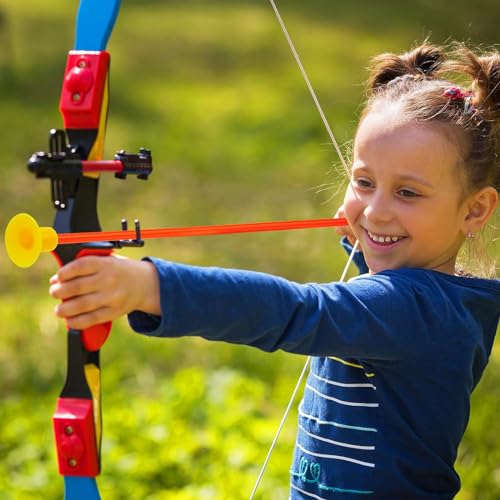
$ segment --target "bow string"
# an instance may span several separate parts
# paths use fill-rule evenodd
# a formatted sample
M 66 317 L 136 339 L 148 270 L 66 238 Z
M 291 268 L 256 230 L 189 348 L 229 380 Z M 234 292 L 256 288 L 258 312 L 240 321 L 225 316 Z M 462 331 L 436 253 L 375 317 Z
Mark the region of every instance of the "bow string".
M 324 112 L 297 51 L 284 21 L 276 4 L 275 0 L 269 0 L 271 6 L 292 54 L 314 103 L 337 155 L 340 161 L 349 182 L 351 177 L 350 170 L 339 145 L 331 128 Z M 249 500 L 254 499 L 273 452 L 277 444 L 279 437 L 289 415 L 298 392 L 307 373 L 309 365 L 311 360 L 311 356 L 307 356 L 300 374 L 294 387 L 272 441 L 250 494 Z M 358 249 L 358 241 L 356 240 L 345 266 L 339 279 L 340 282 L 345 281 L 347 273 L 355 254 Z

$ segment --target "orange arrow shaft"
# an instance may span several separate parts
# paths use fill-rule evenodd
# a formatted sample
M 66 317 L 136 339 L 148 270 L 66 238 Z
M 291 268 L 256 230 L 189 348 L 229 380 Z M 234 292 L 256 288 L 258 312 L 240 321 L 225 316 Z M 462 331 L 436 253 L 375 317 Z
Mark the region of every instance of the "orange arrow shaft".
M 199 226 L 169 228 L 141 229 L 140 233 L 141 239 L 184 237 L 205 236 L 244 233 L 301 229 L 345 226 L 348 222 L 343 218 L 325 218 L 323 219 L 299 220 L 234 224 Z M 58 244 L 72 244 L 102 241 L 112 241 L 132 239 L 136 238 L 136 230 L 118 230 L 120 231 L 64 233 L 58 233 Z

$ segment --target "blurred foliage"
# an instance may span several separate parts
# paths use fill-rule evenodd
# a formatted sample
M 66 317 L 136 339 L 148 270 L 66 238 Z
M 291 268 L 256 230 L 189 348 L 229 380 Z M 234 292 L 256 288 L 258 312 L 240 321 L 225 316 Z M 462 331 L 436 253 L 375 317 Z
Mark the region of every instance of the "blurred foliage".
M 338 207 L 344 175 L 267 1 L 125 0 L 110 42 L 112 91 L 107 140 L 108 157 L 117 149 L 152 148 L 156 170 L 148 183 L 102 178 L 100 204 L 101 223 L 107 229 L 117 228 L 120 217 L 139 218 L 146 227 L 329 216 Z M 102 353 L 104 410 L 103 473 L 99 480 L 103 499 L 247 499 L 304 359 L 281 353 L 269 355 L 254 350 L 192 339 L 177 341 L 144 338 L 130 333 L 125 321 L 118 321 Z M 402 51 L 428 36 L 439 43 L 455 39 L 490 45 L 496 41 L 500 8 L 497 0 L 464 1 L 418 0 L 403 4 L 394 0 L 344 2 L 283 0 L 278 5 L 339 142 L 348 150 L 362 101 L 366 66 L 371 56 L 384 51 Z M 64 376 L 65 345 L 63 327 L 55 320 L 46 290 L 48 278 L 56 269 L 46 255 L 29 272 L 12 268 L 1 245 L 0 252 L 0 313 L 3 343 L 0 352 L 0 492 L 6 500 L 61 499 L 63 481 L 57 476 L 49 419 Z M 35 150 L 45 150 L 48 129 L 62 125 L 56 107 L 67 49 L 71 48 L 77 0 L 0 0 L 0 41 L 1 141 L 0 228 L 17 212 L 30 211 L 45 225 L 54 217 L 46 182 L 34 182 L 25 169 L 26 158 Z M 185 262 L 250 268 L 280 274 L 299 281 L 337 280 L 345 261 L 332 230 L 317 231 L 148 242 L 147 253 Z M 500 354 L 497 346 L 489 367 L 473 398 L 473 412 L 457 463 L 464 485 L 458 499 L 500 499 L 500 446 L 496 410 L 500 395 Z M 293 414 L 274 454 L 260 490 L 260 498 L 287 498 L 288 471 L 295 431 Z M 126 255 L 141 256 L 145 251 L 129 250 Z

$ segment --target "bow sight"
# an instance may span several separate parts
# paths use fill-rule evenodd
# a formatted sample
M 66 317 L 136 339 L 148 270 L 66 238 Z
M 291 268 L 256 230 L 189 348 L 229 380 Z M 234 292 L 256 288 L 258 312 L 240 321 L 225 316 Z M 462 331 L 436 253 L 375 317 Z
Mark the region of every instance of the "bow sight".
M 76 187 L 72 187 L 70 180 L 74 183 L 84 174 L 114 172 L 116 178 L 126 179 L 127 175 L 136 175 L 138 179 L 147 180 L 152 171 L 152 159 L 150 150 L 141 147 L 138 154 L 131 153 L 121 150 L 116 153 L 113 160 L 85 160 L 80 146 L 74 146 L 66 142 L 66 133 L 62 130 L 51 129 L 49 136 L 49 152 L 35 152 L 28 161 L 28 169 L 38 178 L 50 178 L 52 186 L 52 199 L 56 208 L 65 208 L 68 196 L 74 195 Z
M 53 205 L 58 211 L 54 228 L 56 232 L 63 233 L 69 232 L 72 227 L 79 226 L 77 219 L 80 211 L 88 217 L 97 201 L 97 183 L 94 176 L 101 173 L 112 172 L 116 178 L 125 179 L 130 175 L 135 175 L 138 179 L 147 180 L 152 171 L 152 160 L 151 151 L 141 147 L 138 153 L 128 153 L 124 150 L 117 151 L 113 160 L 91 160 L 85 159 L 85 153 L 81 146 L 68 144 L 64 130 L 51 129 L 49 136 L 49 152 L 35 152 L 28 161 L 28 169 L 38 178 L 49 178 L 51 185 L 51 194 Z M 110 241 L 108 246 L 119 248 L 126 246 L 142 246 L 143 242 L 140 237 L 140 225 L 136 220 L 136 239 Z M 80 189 L 84 183 L 88 183 L 87 196 L 92 195 L 92 199 L 86 198 L 79 203 L 75 203 Z M 100 224 L 95 220 L 90 222 L 95 230 Z M 122 219 L 122 230 L 127 230 L 126 222 Z M 93 247 L 97 243 L 89 242 L 87 246 Z M 59 252 L 66 251 L 59 248 Z

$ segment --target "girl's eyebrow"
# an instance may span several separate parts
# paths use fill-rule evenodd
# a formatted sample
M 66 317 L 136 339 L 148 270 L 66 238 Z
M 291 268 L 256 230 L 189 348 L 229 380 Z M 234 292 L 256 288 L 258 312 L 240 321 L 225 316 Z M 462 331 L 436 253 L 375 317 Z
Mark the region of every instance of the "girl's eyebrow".
M 433 188 L 434 186 L 431 182 L 423 178 L 418 176 L 408 175 L 401 175 L 397 177 L 399 178 L 398 179 L 402 181 L 408 181 L 415 182 L 422 185 L 426 186 L 430 188 Z
M 434 184 L 431 182 L 419 176 L 408 174 L 402 174 L 396 176 L 397 180 L 401 182 L 413 182 L 429 188 L 434 188 Z M 361 166 L 356 166 L 355 162 L 352 167 L 352 173 L 356 172 L 358 174 L 370 174 L 374 171 L 370 167 L 365 165 Z

